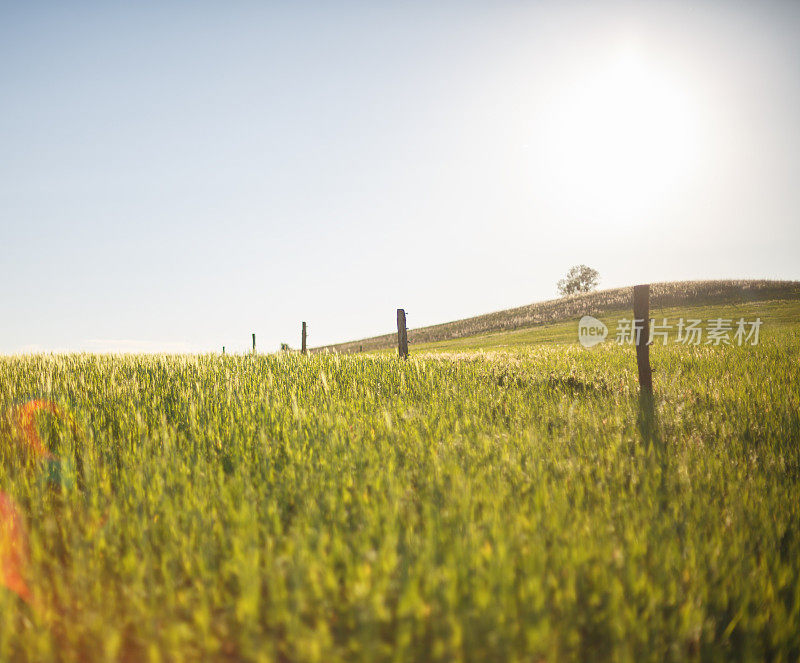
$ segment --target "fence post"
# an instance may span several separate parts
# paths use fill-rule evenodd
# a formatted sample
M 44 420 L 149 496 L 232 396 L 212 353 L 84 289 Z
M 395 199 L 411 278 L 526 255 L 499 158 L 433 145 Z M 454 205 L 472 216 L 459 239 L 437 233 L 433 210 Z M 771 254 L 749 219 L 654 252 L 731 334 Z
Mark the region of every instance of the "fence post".
M 302 332 L 301 347 L 301 351 L 303 355 L 307 354 L 307 324 L 304 320 L 302 323 Z
M 638 373 L 641 394 L 652 395 L 652 375 L 649 357 L 650 314 L 649 309 L 649 284 L 634 286 L 633 295 L 633 306 L 634 328 L 639 330 L 635 332 Z
M 225 355 L 225 346 L 222 346 L 222 354 Z
M 253 354 L 256 354 L 256 337 L 255 333 L 252 333 L 252 350 Z
M 406 314 L 404 309 L 397 309 L 398 346 L 398 351 L 399 357 L 404 359 L 408 358 L 408 345 L 406 323 Z

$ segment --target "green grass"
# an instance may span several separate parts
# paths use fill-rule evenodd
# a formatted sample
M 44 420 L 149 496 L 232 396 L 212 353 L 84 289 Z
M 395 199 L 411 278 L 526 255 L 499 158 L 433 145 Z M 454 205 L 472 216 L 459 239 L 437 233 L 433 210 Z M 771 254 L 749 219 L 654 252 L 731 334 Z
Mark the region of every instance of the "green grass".
M 670 343 L 675 338 L 678 319 L 701 319 L 705 322 L 711 319 L 721 318 L 733 320 L 734 326 L 739 317 L 750 323 L 759 317 L 762 321 L 761 334 L 766 335 L 792 327 L 800 321 L 800 300 L 762 301 L 732 304 L 705 306 L 655 307 L 651 308 L 651 317 L 660 325 L 665 318 L 674 327 L 670 334 Z M 534 345 L 552 343 L 578 345 L 578 316 L 561 322 L 509 331 L 478 335 L 438 342 L 411 344 L 411 350 L 416 352 L 477 350 L 505 350 L 524 349 Z M 615 334 L 620 319 L 633 317 L 631 307 L 619 307 L 596 316 L 607 325 L 609 332 L 606 343 L 616 343 Z M 393 350 L 384 350 L 388 355 Z
M 56 422 L 42 422 L 47 441 L 74 471 L 72 489 L 56 489 L 35 468 L 6 453 L 0 467 L 0 488 L 14 497 L 27 517 L 32 558 L 30 576 L 39 610 L 0 588 L 0 661 L 187 660 L 339 661 L 797 660 L 800 655 L 800 327 L 796 304 L 760 304 L 767 317 L 758 347 L 653 347 L 655 408 L 639 408 L 634 350 L 610 342 L 587 352 L 574 342 L 575 323 L 481 339 L 472 345 L 412 347 L 412 358 L 283 354 L 271 356 L 31 356 L 0 359 L 0 408 L 35 398 L 50 398 L 75 415 L 83 431 L 76 437 Z M 716 317 L 717 309 L 703 309 L 701 318 Z

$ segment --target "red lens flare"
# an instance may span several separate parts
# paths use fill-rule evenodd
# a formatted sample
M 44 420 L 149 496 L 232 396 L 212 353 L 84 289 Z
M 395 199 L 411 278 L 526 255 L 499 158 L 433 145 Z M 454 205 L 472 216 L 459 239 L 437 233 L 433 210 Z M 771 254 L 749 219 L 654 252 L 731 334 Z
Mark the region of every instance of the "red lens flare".
M 57 417 L 64 418 L 57 405 L 48 400 L 32 400 L 16 408 L 15 415 L 17 426 L 22 435 L 22 440 L 26 445 L 29 451 L 33 453 L 34 457 L 40 460 L 52 459 L 53 456 L 42 441 L 37 428 L 36 415 L 43 412 L 52 414 Z
M 30 590 L 25 580 L 25 576 L 28 565 L 29 555 L 27 537 L 24 522 L 15 503 L 10 496 L 0 490 L 0 585 L 10 590 L 29 603 L 31 599 Z

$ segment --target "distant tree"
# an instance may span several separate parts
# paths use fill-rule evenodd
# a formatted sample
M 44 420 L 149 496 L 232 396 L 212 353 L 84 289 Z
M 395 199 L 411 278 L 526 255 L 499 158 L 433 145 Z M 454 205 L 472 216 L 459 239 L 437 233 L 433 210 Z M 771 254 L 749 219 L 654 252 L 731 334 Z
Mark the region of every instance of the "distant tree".
M 567 273 L 566 277 L 558 281 L 557 286 L 560 295 L 567 296 L 572 294 L 589 292 L 597 287 L 599 280 L 599 272 L 596 270 L 585 265 L 581 264 L 572 267 Z
M 291 351 L 291 348 L 289 344 L 287 343 L 281 343 L 280 346 L 280 350 L 285 352 L 287 351 Z

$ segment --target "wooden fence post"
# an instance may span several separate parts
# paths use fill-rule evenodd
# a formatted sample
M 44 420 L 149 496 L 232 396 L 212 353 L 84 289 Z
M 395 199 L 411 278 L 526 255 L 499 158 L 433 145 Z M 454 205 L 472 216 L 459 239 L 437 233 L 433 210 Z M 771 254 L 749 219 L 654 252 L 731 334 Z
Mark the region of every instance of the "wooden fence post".
M 301 351 L 303 355 L 307 354 L 307 323 L 303 320 L 302 325 Z
M 649 285 L 636 285 L 633 292 L 633 321 L 635 333 L 638 373 L 641 394 L 652 395 L 652 375 L 649 357 L 650 314 L 649 309 Z
M 404 309 L 397 309 L 398 346 L 398 351 L 399 357 L 404 359 L 408 358 L 408 345 L 406 323 L 406 314 Z
M 252 333 L 252 350 L 253 354 L 256 354 L 256 337 L 255 333 Z

